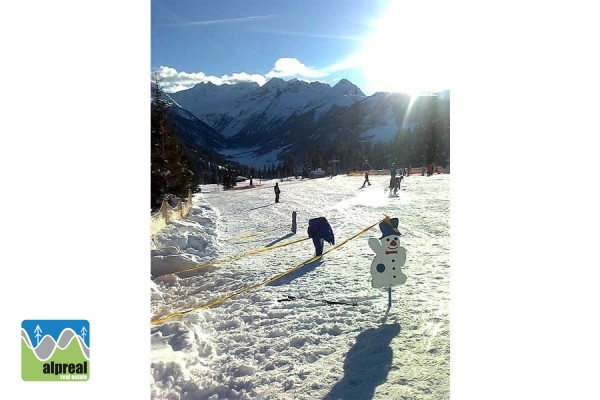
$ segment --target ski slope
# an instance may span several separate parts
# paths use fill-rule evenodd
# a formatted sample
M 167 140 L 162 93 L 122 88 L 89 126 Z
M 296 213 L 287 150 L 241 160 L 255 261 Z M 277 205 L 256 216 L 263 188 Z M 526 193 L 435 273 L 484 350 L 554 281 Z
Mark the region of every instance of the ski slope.
M 215 185 L 204 186 L 201 193 L 195 194 L 190 219 L 172 223 L 154 238 L 152 256 L 151 311 L 151 392 L 154 399 L 443 399 L 450 396 L 450 350 L 449 327 L 450 245 L 449 223 L 450 175 L 412 176 L 404 178 L 399 198 L 387 195 L 388 176 L 371 176 L 372 185 L 361 189 L 363 177 L 338 175 L 314 180 L 289 179 L 279 183 L 281 190 L 280 203 L 274 204 L 274 181 L 263 181 L 255 188 L 224 191 Z M 399 218 L 400 244 L 407 252 L 407 260 L 402 270 L 408 277 L 406 284 L 392 288 L 392 307 L 388 309 L 387 290 L 371 288 L 370 265 L 375 255 L 367 243 L 370 237 L 381 238 L 378 222 L 386 215 Z M 335 245 L 325 244 L 323 258 L 309 262 L 314 256 L 314 248 L 306 233 L 309 218 L 326 217 L 335 233 Z M 297 233 L 291 233 L 292 211 L 297 213 Z M 274 281 L 268 280 L 294 267 L 298 269 Z M 203 307 L 216 299 L 217 305 Z

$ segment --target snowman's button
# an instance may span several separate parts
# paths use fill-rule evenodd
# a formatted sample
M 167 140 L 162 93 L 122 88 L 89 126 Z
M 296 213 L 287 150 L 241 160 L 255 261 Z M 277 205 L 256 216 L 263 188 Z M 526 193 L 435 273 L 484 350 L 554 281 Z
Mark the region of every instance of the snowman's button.
M 379 263 L 376 267 L 377 272 L 382 273 L 385 271 L 385 265 L 381 263 Z

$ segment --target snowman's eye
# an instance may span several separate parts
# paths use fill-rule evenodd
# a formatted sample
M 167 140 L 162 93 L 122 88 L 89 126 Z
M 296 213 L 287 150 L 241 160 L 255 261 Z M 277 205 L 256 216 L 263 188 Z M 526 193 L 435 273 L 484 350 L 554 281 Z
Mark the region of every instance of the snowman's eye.
M 387 239 L 385 240 L 389 242 L 391 240 L 389 238 L 385 238 Z

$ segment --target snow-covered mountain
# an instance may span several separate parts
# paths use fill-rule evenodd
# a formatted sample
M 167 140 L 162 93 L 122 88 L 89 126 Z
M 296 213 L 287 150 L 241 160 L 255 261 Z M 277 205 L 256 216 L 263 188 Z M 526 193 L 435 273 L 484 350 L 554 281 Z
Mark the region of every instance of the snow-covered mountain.
M 169 118 L 173 127 L 180 137 L 184 142 L 211 149 L 217 152 L 225 147 L 225 139 L 220 133 L 203 121 L 199 119 L 189 111 L 180 106 L 169 94 L 163 93 L 165 100 L 170 104 L 169 111 Z
M 190 157 L 200 169 L 204 168 L 212 162 L 223 165 L 227 163 L 227 159 L 223 156 L 222 152 L 226 149 L 226 139 L 218 132 L 207 124 L 196 117 L 190 112 L 183 108 L 167 93 L 160 91 L 160 100 L 166 103 L 167 118 L 180 141 L 184 144 L 186 151 Z M 153 97 L 157 94 L 152 90 L 151 92 Z
M 248 82 L 240 82 L 233 85 L 216 85 L 209 82 L 195 85 L 193 88 L 170 94 L 170 98 L 174 100 L 177 104 L 189 111 L 198 118 L 227 136 L 223 131 L 223 127 L 227 124 L 223 121 L 231 121 L 232 117 L 232 110 L 236 104 L 245 102 L 243 99 L 260 88 L 259 84 Z
M 423 113 L 414 113 L 410 96 L 397 93 L 377 93 L 368 97 L 355 85 L 343 78 L 334 86 L 318 82 L 307 82 L 294 79 L 287 81 L 274 77 L 261 87 L 257 83 L 242 82 L 231 85 L 215 85 L 211 83 L 200 83 L 190 89 L 169 94 L 174 104 L 204 122 L 221 135 L 221 140 L 212 134 L 215 144 L 214 149 L 237 161 L 247 162 L 248 158 L 259 160 L 261 156 L 268 156 L 271 161 L 275 158 L 282 159 L 286 154 L 301 155 L 316 149 L 326 152 L 335 144 L 345 143 L 349 145 L 354 141 L 389 142 L 402 130 L 417 130 L 422 120 Z M 238 160 L 230 154 L 244 154 L 245 160 Z M 190 115 L 184 116 L 184 111 L 177 111 L 185 118 L 191 119 Z
M 344 79 L 333 87 L 325 83 L 300 81 L 296 79 L 285 81 L 279 78 L 273 78 L 261 87 L 253 83 L 241 83 L 217 86 L 211 83 L 201 83 L 190 89 L 170 94 L 172 98 L 180 105 L 227 137 L 249 137 L 262 136 L 274 131 L 290 117 L 304 114 L 312 111 L 316 120 L 334 106 L 347 106 L 366 97 L 359 88 Z

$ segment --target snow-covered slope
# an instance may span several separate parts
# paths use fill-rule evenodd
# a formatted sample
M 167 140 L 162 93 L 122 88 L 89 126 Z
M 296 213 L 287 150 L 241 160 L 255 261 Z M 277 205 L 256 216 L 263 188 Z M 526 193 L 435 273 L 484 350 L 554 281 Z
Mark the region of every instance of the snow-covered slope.
M 403 179 L 399 198 L 390 198 L 385 190 L 389 176 L 371 176 L 372 185 L 361 189 L 363 176 L 337 176 L 331 179 L 281 181 L 281 203 L 274 204 L 273 181 L 254 182 L 258 187 L 225 192 L 215 185 L 203 186 L 202 193 L 194 195 L 192 212 L 188 219 L 174 222 L 156 237 L 152 261 L 153 273 L 158 276 L 152 281 L 151 310 L 153 318 L 195 308 L 217 298 L 250 288 L 213 307 L 202 308 L 151 326 L 151 397 L 155 399 L 261 399 L 284 400 L 341 399 L 448 399 L 450 394 L 450 236 L 449 225 L 450 175 L 412 176 Z M 407 259 L 401 271 L 408 277 L 406 283 L 392 288 L 392 306 L 389 310 L 387 290 L 372 288 L 370 267 L 375 255 L 368 243 L 370 238 L 380 239 L 383 233 L 377 224 L 385 214 L 399 218 L 400 245 L 406 249 Z M 308 219 L 326 217 L 335 233 L 335 247 L 325 243 L 326 254 L 275 281 L 261 285 L 263 281 L 312 259 L 315 250 L 306 233 Z M 177 275 L 161 275 L 211 261 L 213 265 Z M 297 212 L 297 234 L 290 232 L 292 210 Z M 348 303 L 332 305 L 324 300 Z

